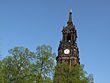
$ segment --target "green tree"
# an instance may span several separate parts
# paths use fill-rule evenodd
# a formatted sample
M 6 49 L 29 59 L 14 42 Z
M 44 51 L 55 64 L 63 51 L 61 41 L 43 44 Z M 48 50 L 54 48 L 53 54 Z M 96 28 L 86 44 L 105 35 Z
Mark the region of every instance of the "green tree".
M 35 61 L 36 61 L 33 65 L 35 69 L 34 72 L 36 72 L 38 76 L 37 83 L 49 83 L 53 82 L 50 80 L 53 74 L 54 68 L 55 53 L 52 52 L 52 48 L 48 45 L 41 45 L 43 46 L 38 46 L 36 50 L 36 56 Z
M 93 80 L 93 76 L 91 75 L 88 76 L 84 71 L 82 65 L 71 66 L 66 63 L 58 64 L 57 64 L 56 68 L 54 63 L 55 57 L 55 53 L 52 52 L 52 50 L 51 46 L 47 45 L 42 45 L 37 47 L 36 52 L 31 52 L 28 48 L 20 47 L 16 47 L 12 49 L 9 50 L 9 54 L 11 55 L 1 60 L 0 61 L 0 83 L 94 83 Z M 54 73 L 54 77 L 53 79 L 53 75 Z M 54 72 L 55 69 L 55 74 Z
M 1 72 L 3 72 L 3 75 L 5 79 L 7 82 L 8 83 L 22 83 L 27 81 L 30 80 L 31 70 L 31 65 L 30 67 L 31 61 L 31 60 L 34 56 L 34 53 L 29 51 L 27 48 L 19 47 L 14 47 L 16 48 L 12 49 L 9 50 L 10 56 L 7 57 L 2 60 L 2 68 Z
M 89 75 L 88 77 L 86 73 L 83 69 L 83 65 L 78 65 L 72 66 L 74 65 L 71 66 L 68 64 L 64 62 L 61 64 L 57 64 L 56 69 L 55 67 L 55 71 L 53 83 L 94 83 L 90 81 L 92 80 L 89 79 Z
M 9 50 L 9 52 L 10 56 L 7 57 L 2 60 L 0 60 L 0 83 L 52 83 L 52 79 L 51 77 L 53 73 L 54 65 L 54 59 L 55 55 L 56 54 L 52 53 L 52 49 L 51 46 L 47 45 L 42 45 L 37 47 L 36 52 L 31 52 L 28 48 L 20 47 L 16 47 L 12 49 Z

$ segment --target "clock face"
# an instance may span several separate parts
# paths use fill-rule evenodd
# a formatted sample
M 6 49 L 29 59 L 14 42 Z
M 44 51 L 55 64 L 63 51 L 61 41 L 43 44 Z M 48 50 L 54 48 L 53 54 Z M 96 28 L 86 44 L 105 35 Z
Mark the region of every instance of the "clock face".
M 69 54 L 70 52 L 70 50 L 69 49 L 65 49 L 64 52 L 65 54 Z

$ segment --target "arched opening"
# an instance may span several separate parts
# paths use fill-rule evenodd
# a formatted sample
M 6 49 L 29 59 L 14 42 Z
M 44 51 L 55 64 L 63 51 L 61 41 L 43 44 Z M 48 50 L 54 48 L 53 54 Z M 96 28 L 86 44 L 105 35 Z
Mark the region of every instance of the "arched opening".
M 69 32 L 67 35 L 67 42 L 70 42 L 71 38 L 71 34 Z

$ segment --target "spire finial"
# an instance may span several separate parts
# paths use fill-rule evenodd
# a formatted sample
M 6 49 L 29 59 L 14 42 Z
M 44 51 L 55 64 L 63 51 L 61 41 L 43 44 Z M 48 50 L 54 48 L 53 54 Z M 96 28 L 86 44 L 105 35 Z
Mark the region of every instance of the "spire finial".
M 73 24 L 72 21 L 72 8 L 70 8 L 69 14 L 69 18 L 67 24 L 69 25 Z
M 72 8 L 70 8 L 70 13 L 72 13 Z

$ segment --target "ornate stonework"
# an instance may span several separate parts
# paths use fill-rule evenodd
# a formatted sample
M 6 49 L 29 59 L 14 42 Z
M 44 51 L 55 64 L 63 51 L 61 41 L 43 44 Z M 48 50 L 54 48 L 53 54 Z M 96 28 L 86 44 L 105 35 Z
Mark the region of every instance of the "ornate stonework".
M 60 62 L 61 64 L 64 60 L 65 61 L 72 65 L 79 64 L 80 64 L 79 59 L 79 53 L 76 41 L 77 37 L 77 32 L 74 25 L 73 26 L 72 17 L 72 9 L 69 13 L 69 18 L 67 24 L 67 26 L 63 28 L 62 33 L 63 37 L 62 35 L 62 40 L 60 42 L 58 49 L 58 56 L 56 58 L 58 64 Z

